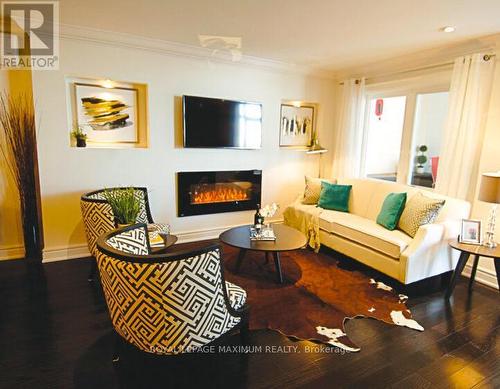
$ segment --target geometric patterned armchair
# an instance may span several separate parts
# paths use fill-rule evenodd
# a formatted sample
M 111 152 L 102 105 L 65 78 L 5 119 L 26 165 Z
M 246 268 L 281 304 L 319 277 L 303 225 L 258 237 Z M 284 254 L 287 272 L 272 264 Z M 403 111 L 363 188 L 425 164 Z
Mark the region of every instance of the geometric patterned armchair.
M 248 317 L 249 308 L 246 304 L 246 293 L 242 288 L 225 281 L 221 259 L 222 251 L 220 245 L 215 244 L 193 251 L 186 251 L 167 254 L 151 254 L 146 224 L 137 224 L 109 232 L 99 238 L 97 245 L 97 262 L 103 289 L 112 324 L 119 337 L 143 351 L 161 355 L 169 355 L 192 351 L 213 341 L 237 327 L 244 342 L 248 331 Z
M 105 188 L 82 195 L 80 203 L 89 251 L 95 259 L 97 256 L 96 244 L 99 237 L 105 233 L 114 230 L 117 226 L 112 209 L 104 195 Z M 148 197 L 147 188 L 139 187 L 134 187 L 134 193 L 139 202 L 139 213 L 136 219 L 136 223 L 147 223 L 150 229 L 160 231 L 169 232 L 169 225 L 161 223 L 154 223 L 150 209 Z M 92 281 L 96 268 L 96 263 L 92 260 L 89 281 Z M 121 189 L 119 188 L 108 188 L 111 189 Z

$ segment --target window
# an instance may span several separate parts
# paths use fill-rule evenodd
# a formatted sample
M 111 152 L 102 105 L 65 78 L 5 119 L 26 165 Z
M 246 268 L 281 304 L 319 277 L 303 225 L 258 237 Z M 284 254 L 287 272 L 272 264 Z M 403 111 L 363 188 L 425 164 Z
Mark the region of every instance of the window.
M 364 125 L 362 174 L 367 177 L 432 188 L 434 186 L 438 171 L 445 121 L 447 117 L 450 74 L 441 74 L 437 77 L 415 79 L 409 82 L 403 81 L 381 84 L 367 85 L 365 121 Z

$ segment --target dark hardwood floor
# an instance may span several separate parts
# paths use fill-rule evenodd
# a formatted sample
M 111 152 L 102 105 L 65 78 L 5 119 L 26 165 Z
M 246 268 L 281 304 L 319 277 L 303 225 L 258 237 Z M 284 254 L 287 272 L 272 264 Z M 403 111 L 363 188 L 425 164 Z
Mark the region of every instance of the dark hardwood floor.
M 276 332 L 263 330 L 251 332 L 250 346 L 263 347 L 258 353 L 228 353 L 157 357 L 125 349 L 118 364 L 112 364 L 113 333 L 99 282 L 87 283 L 89 258 L 31 266 L 22 260 L 0 262 L 0 296 L 2 303 L 0 314 L 0 388 L 150 388 L 155 387 L 196 388 L 289 388 L 296 387 L 319 388 L 354 387 L 365 388 L 433 388 L 437 387 L 478 388 L 500 387 L 500 301 L 498 291 L 477 284 L 472 294 L 468 295 L 466 279 L 460 280 L 449 303 L 445 301 L 441 292 L 411 299 L 408 303 L 416 319 L 426 329 L 423 333 L 369 319 L 354 319 L 346 323 L 350 336 L 361 348 L 359 353 L 342 354 L 306 341 L 292 341 Z M 240 346 L 240 338 L 236 333 L 220 345 Z M 283 349 L 273 354 L 271 346 L 298 346 L 297 351 Z

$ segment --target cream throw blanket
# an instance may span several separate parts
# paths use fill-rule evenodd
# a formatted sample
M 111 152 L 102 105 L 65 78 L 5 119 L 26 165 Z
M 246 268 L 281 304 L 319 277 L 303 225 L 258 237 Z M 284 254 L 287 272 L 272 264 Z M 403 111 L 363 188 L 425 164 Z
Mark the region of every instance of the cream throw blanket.
M 283 215 L 285 224 L 298 230 L 305 234 L 307 239 L 308 245 L 316 252 L 318 252 L 320 248 L 319 227 L 319 216 L 323 210 L 321 208 L 309 206 L 306 211 L 300 207 L 290 206 L 285 209 Z

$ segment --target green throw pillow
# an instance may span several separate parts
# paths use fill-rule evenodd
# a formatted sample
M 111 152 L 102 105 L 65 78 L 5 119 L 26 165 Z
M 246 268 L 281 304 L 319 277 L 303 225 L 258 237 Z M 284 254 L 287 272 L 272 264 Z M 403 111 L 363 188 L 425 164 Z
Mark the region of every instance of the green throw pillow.
M 349 211 L 348 207 L 350 192 L 353 185 L 342 185 L 332 184 L 323 181 L 321 184 L 321 191 L 318 206 L 325 209 L 334 210 L 345 212 Z
M 384 201 L 380 212 L 376 220 L 376 222 L 384 227 L 389 230 L 393 230 L 396 229 L 399 220 L 404 209 L 407 197 L 407 193 L 391 193 L 387 195 Z

